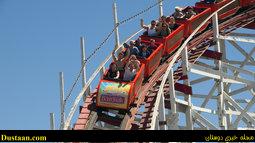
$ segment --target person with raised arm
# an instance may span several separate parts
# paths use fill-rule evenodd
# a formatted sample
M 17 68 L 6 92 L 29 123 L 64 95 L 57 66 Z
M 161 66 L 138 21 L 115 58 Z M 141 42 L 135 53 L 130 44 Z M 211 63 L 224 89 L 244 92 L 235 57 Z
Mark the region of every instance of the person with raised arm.
M 131 55 L 129 59 L 129 62 L 126 64 L 125 69 L 123 80 L 124 81 L 131 81 L 135 78 L 136 74 L 140 69 L 140 63 L 137 59 L 135 55 Z
M 175 8 L 175 13 L 174 11 L 173 17 L 176 19 L 184 19 L 185 18 L 185 14 L 182 12 L 182 8 L 177 6 Z
M 129 59 L 129 62 L 133 64 L 135 68 L 136 70 L 137 68 L 137 72 L 140 68 L 140 62 L 135 55 L 131 55 Z
M 178 26 L 175 21 L 175 18 L 172 16 L 168 17 L 167 17 L 166 21 L 168 25 L 171 30 L 175 30 Z
M 145 29 L 148 36 L 158 36 L 158 33 L 156 27 L 157 22 L 154 20 L 151 21 L 151 25 L 150 26 L 146 26 L 144 23 L 143 19 L 141 19 L 140 23 L 141 27 Z
M 185 18 L 187 19 L 191 18 L 196 15 L 196 13 L 193 7 L 188 6 L 186 9 Z
M 169 35 L 171 32 L 171 31 L 169 27 L 166 23 L 163 23 L 161 29 L 159 33 L 159 36 L 165 37 Z
M 156 30 L 159 32 L 162 28 L 162 24 L 165 23 L 166 23 L 166 15 L 165 17 L 164 15 L 160 17 L 158 23 L 157 21 Z
M 117 71 L 121 72 L 120 73 L 120 77 L 121 79 L 124 72 L 125 64 L 126 64 L 130 54 L 128 52 L 125 56 L 123 49 L 120 53 L 119 51 L 118 57 L 115 56 L 115 51 L 116 51 L 118 47 L 116 46 L 112 52 L 112 56 L 113 60 L 116 64 Z

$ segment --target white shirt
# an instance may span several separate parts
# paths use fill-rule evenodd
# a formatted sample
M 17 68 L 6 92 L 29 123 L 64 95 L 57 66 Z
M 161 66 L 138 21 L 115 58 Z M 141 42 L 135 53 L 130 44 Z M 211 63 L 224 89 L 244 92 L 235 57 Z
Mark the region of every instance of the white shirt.
M 136 74 L 136 69 L 133 69 L 132 71 L 128 68 L 126 69 L 125 70 L 123 80 L 126 81 L 132 81 L 134 78 Z
M 148 36 L 157 36 L 157 33 L 155 28 L 153 29 L 148 28 L 147 32 L 148 30 Z

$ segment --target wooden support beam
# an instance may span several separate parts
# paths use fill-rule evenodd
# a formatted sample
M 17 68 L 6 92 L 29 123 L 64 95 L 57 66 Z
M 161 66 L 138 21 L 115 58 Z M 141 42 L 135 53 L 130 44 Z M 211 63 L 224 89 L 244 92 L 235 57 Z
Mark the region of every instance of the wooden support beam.
M 192 95 L 192 87 L 184 84 L 176 83 L 175 84 L 175 90 L 182 92 L 188 95 Z
M 221 60 L 222 56 L 222 53 L 210 50 L 206 50 L 202 55 L 204 57 L 211 58 L 212 59 Z

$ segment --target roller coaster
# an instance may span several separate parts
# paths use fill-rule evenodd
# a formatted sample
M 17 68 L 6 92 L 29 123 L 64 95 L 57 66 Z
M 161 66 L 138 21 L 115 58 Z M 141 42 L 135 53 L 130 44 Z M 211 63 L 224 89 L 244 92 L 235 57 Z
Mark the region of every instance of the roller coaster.
M 154 38 L 158 45 L 150 57 L 143 61 L 141 60 L 142 65 L 134 80 L 128 84 L 127 94 L 119 99 L 106 98 L 105 89 L 108 84 L 114 84 L 119 87 L 120 82 L 116 81 L 111 81 L 104 79 L 106 72 L 105 67 L 111 58 L 110 54 L 94 72 L 89 80 L 83 82 L 83 88 L 76 98 L 66 119 L 64 116 L 64 106 L 61 106 L 61 125 L 60 129 L 67 130 L 173 130 L 181 130 L 185 129 L 196 130 L 227 130 L 232 129 L 239 130 L 243 129 L 248 130 L 255 130 L 255 115 L 253 106 L 255 102 L 255 74 L 254 70 L 255 62 L 254 60 L 255 46 L 248 53 L 245 47 L 242 48 L 237 42 L 243 42 L 251 44 L 255 44 L 255 34 L 236 33 L 235 30 L 240 28 L 255 29 L 255 0 L 222 0 L 212 4 L 205 3 L 204 1 L 197 2 L 193 7 L 198 14 L 192 18 L 184 20 L 177 20 L 178 28 L 173 31 L 167 37 L 150 37 L 141 33 L 143 29 L 130 36 L 124 43 L 129 41 L 139 34 L 141 39 L 145 43 Z M 236 61 L 228 59 L 226 41 L 244 57 L 244 61 Z M 116 11 L 116 3 L 114 3 L 115 26 L 111 34 L 115 31 L 115 39 L 117 48 L 119 51 L 122 44 L 119 45 L 118 28 L 124 21 L 118 22 Z M 89 86 L 99 73 L 100 80 L 98 85 L 95 90 L 91 91 Z M 201 88 L 205 83 L 209 83 L 209 93 L 199 93 Z M 82 69 L 79 75 L 85 76 L 85 67 L 87 60 L 83 56 L 82 65 Z M 162 4 L 163 0 L 159 0 L 154 6 L 159 6 L 161 16 L 163 15 Z M 73 125 L 71 125 L 75 112 L 79 112 L 78 118 Z M 125 89 L 114 89 L 116 93 L 124 92 Z M 79 104 L 82 99 L 84 100 L 81 106 Z M 67 100 L 62 100 L 62 105 Z M 81 45 L 83 45 L 83 39 L 81 39 Z M 249 96 L 238 96 L 243 94 Z

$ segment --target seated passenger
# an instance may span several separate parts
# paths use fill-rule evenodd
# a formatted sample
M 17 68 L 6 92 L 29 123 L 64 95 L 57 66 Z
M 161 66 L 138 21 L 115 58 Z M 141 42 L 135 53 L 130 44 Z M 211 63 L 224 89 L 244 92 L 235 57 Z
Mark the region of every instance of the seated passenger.
M 159 22 L 162 23 L 166 22 L 166 19 L 167 17 L 163 15 L 163 16 L 160 17 Z
M 186 8 L 185 18 L 188 19 L 196 15 L 196 14 L 195 10 L 191 7 L 190 6 Z
M 159 31 L 161 30 L 163 22 L 164 23 L 166 23 L 166 16 L 162 16 L 158 19 L 160 20 L 158 21 L 156 26 L 156 30 Z
M 163 22 L 162 27 L 159 33 L 159 36 L 163 36 L 164 37 L 168 36 L 171 32 L 171 30 L 170 30 L 168 25 L 165 23 L 164 24 Z
M 126 81 L 132 81 L 134 78 L 136 74 L 140 69 L 140 63 L 137 59 L 135 55 L 131 55 L 128 63 L 126 64 L 125 69 L 123 80 Z
M 155 50 L 157 47 L 156 43 L 154 39 L 150 39 L 150 44 L 149 42 L 148 49 L 150 53 L 154 52 L 152 51 Z
M 139 53 L 139 49 L 135 46 L 135 42 L 134 41 L 130 41 L 129 50 L 130 48 L 130 55 L 138 55 Z
M 125 67 L 124 78 L 123 76 L 123 81 L 132 81 L 136 75 L 137 71 L 135 68 L 133 64 L 129 63 L 127 63 Z
M 145 59 L 149 57 L 150 55 L 150 53 L 146 45 L 145 45 L 141 48 L 143 49 L 139 52 L 139 56 L 141 59 Z
M 128 44 L 124 43 L 123 46 L 124 47 L 121 52 L 125 54 L 123 55 L 129 57 L 130 55 L 130 49 Z
M 129 55 L 125 55 L 124 52 L 120 52 L 118 55 L 118 57 L 116 57 L 114 53 L 115 53 L 116 48 L 115 48 L 112 53 L 112 56 L 113 60 L 115 63 L 117 67 L 116 66 L 117 70 L 117 71 L 124 72 L 124 68 L 127 61 L 129 57 Z
M 173 15 L 174 18 L 177 19 L 184 19 L 185 18 L 185 14 L 182 12 L 182 8 L 180 7 L 175 7 L 175 11 Z
M 170 29 L 173 30 L 177 29 L 178 25 L 176 24 L 175 19 L 173 16 L 169 16 L 171 17 L 167 17 L 166 21 Z
M 158 36 L 158 34 L 156 28 L 156 24 L 157 24 L 155 20 L 152 20 L 151 22 L 151 26 L 149 27 L 145 25 L 144 26 L 144 22 L 142 18 L 140 24 L 142 28 L 146 29 L 147 35 L 150 36 Z
M 117 69 L 117 66 L 115 62 L 114 62 L 110 64 L 109 69 L 106 76 L 107 79 L 118 79 L 120 75 L 120 73 Z
M 136 70 L 138 71 L 140 68 L 140 62 L 136 57 L 135 55 L 131 55 L 129 59 L 129 63 L 133 64 Z
M 142 45 L 142 41 L 140 37 L 135 41 L 135 45 L 139 50 L 140 52 Z

